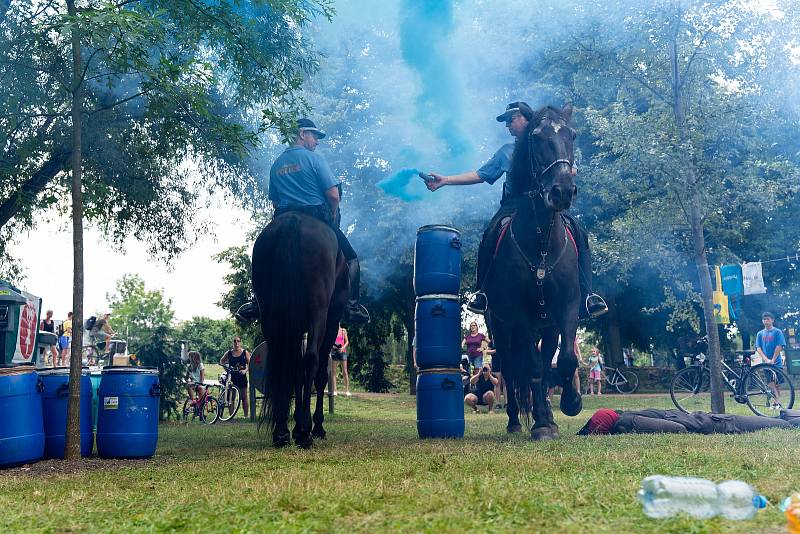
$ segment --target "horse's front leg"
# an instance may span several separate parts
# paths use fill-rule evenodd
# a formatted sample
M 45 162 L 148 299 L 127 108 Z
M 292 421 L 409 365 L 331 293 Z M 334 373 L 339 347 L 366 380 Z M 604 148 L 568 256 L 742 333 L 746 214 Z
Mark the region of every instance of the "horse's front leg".
M 530 392 L 532 404 L 532 408 L 534 423 L 531 429 L 531 439 L 535 441 L 552 439 L 554 434 L 551 428 L 552 414 L 550 410 L 545 391 L 546 385 L 541 355 L 532 342 L 528 344 L 526 356 L 531 366 Z M 522 350 L 526 347 L 519 347 Z
M 560 400 L 560 410 L 567 416 L 577 416 L 582 411 L 582 398 L 579 390 L 575 384 L 575 377 L 578 363 L 575 351 L 575 344 L 578 320 L 577 309 L 573 313 L 569 312 L 560 314 L 556 319 L 561 333 L 561 339 L 560 352 L 557 364 L 557 368 L 562 384 L 562 394 Z
M 558 330 L 554 327 L 549 327 L 541 330 L 542 335 L 540 357 L 544 371 L 545 380 L 548 393 L 546 400 L 546 405 L 547 415 L 553 435 L 553 437 L 557 437 L 559 432 L 558 426 L 554 420 L 550 393 L 556 384 L 551 383 L 550 377 L 551 375 L 552 360 L 558 346 Z
M 296 445 L 302 448 L 309 448 L 312 444 L 311 429 L 312 425 L 311 406 L 311 394 L 312 386 L 318 378 L 320 352 L 325 331 L 327 314 L 327 307 L 321 307 L 314 313 L 308 335 L 307 347 L 303 357 L 302 388 L 302 396 L 296 407 L 295 420 L 296 424 L 293 433 Z

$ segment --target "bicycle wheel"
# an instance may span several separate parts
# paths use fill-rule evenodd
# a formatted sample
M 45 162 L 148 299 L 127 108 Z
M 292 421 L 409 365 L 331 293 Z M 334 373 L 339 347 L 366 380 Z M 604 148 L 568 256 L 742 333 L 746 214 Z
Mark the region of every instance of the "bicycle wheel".
M 217 399 L 210 395 L 206 395 L 201 408 L 200 416 L 202 421 L 206 424 L 210 425 L 216 423 L 219 413 L 219 408 Z
M 794 401 L 794 387 L 791 381 L 782 368 L 769 364 L 760 364 L 751 368 L 744 378 L 744 389 L 748 407 L 757 415 L 771 417 L 780 417 L 780 409 L 792 409 Z M 780 395 L 777 399 L 770 385 L 778 384 Z
M 630 394 L 634 392 L 638 389 L 639 381 L 638 375 L 634 372 L 630 370 L 617 371 L 621 375 L 615 383 L 615 388 L 622 394 Z
M 710 375 L 708 370 L 699 366 L 692 366 L 680 370 L 673 378 L 670 385 L 670 395 L 675 406 L 680 410 L 686 413 L 690 413 L 696 411 L 711 412 Z
M 219 421 L 227 421 L 233 418 L 237 413 L 241 404 L 241 399 L 238 387 L 231 385 L 228 390 L 225 396 L 227 398 L 222 398 L 219 402 Z
M 193 403 L 191 399 L 187 397 L 183 405 L 183 408 L 181 413 L 181 417 L 183 421 L 187 422 L 194 419 L 195 415 L 195 411 Z

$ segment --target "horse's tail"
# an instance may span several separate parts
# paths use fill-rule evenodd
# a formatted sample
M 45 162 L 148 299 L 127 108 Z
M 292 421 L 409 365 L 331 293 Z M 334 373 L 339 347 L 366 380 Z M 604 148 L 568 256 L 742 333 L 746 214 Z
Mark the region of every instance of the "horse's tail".
M 502 370 L 504 377 L 507 381 L 508 395 L 513 397 L 516 402 L 518 410 L 518 416 L 521 422 L 525 427 L 529 428 L 533 425 L 534 381 L 535 374 L 534 369 L 535 360 L 539 357 L 535 354 L 530 357 L 504 358 Z
M 263 317 L 268 318 L 268 324 L 262 326 L 268 345 L 268 351 L 262 389 L 265 393 L 265 400 L 260 411 L 259 430 L 265 423 L 273 433 L 278 421 L 288 419 L 296 383 L 302 371 L 302 339 L 307 327 L 307 301 L 302 280 L 300 221 L 297 217 L 288 217 L 283 220 L 268 244 L 262 248 L 258 264 L 268 266 L 262 273 L 263 279 L 259 285 L 263 290 L 256 290 Z M 256 259 L 254 250 L 254 268 Z

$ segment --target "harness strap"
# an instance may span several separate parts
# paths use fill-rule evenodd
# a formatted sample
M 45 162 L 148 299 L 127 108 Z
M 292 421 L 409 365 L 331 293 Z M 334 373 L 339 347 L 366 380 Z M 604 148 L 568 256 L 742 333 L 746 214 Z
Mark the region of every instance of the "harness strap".
M 578 248 L 575 239 L 571 230 L 568 225 L 565 224 L 565 229 L 568 236 L 572 243 L 576 253 L 576 256 L 578 253 Z
M 503 224 L 501 232 L 497 240 L 493 256 L 493 259 L 497 257 L 499 252 L 500 246 L 505 236 L 513 221 L 514 215 L 509 216 L 507 222 Z

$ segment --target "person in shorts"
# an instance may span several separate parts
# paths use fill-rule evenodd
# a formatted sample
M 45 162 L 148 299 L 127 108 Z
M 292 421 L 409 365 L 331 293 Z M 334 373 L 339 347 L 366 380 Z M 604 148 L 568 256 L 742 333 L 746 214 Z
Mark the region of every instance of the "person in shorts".
M 477 413 L 479 405 L 487 405 L 490 413 L 495 400 L 494 391 L 495 387 L 499 382 L 497 378 L 492 375 L 492 371 L 491 364 L 485 363 L 475 374 L 469 381 L 474 387 L 474 391 L 465 395 L 464 402 Z
M 190 351 L 188 354 L 189 359 L 188 370 L 188 379 L 187 390 L 189 398 L 193 401 L 196 399 L 202 399 L 205 393 L 205 389 L 203 385 L 205 378 L 205 372 L 200 353 L 196 351 Z
M 73 312 L 69 311 L 67 315 L 67 319 L 62 324 L 61 328 L 62 332 L 59 337 L 58 346 L 59 350 L 58 361 L 58 365 L 68 365 L 71 346 Z
M 588 364 L 590 368 L 588 381 L 589 383 L 589 394 L 594 395 L 594 386 L 596 383 L 597 389 L 597 396 L 602 395 L 601 389 L 602 377 L 602 368 L 604 363 L 602 355 L 597 347 L 593 347 L 588 358 Z
M 479 332 L 477 322 L 471 322 L 469 333 L 462 339 L 462 349 L 466 348 L 470 361 L 474 369 L 482 368 L 484 359 L 482 343 L 487 339 L 484 334 Z
M 233 338 L 233 347 L 224 354 L 220 361 L 220 365 L 228 365 L 231 369 L 231 378 L 232 382 L 239 390 L 240 395 L 245 418 L 247 418 L 249 414 L 248 372 L 250 359 L 250 353 L 241 346 L 241 337 L 237 336 Z
M 352 395 L 349 389 L 349 381 L 348 362 L 347 349 L 349 345 L 349 339 L 346 329 L 340 326 L 331 353 L 331 357 L 333 361 L 332 380 L 332 387 L 334 396 L 338 395 L 336 380 L 338 373 L 338 366 L 341 366 L 345 388 L 345 395 L 349 397 Z M 415 352 L 414 354 L 414 363 L 416 367 Z M 416 337 L 414 343 L 414 348 L 416 341 Z
M 762 359 L 763 363 L 771 364 L 779 368 L 783 368 L 782 350 L 786 345 L 785 337 L 780 329 L 774 327 L 774 316 L 769 312 L 763 312 L 762 317 L 763 329 L 757 333 L 756 340 L 756 352 Z M 780 386 L 784 380 L 782 376 L 765 369 L 765 377 L 774 396 L 772 407 L 780 407 Z

